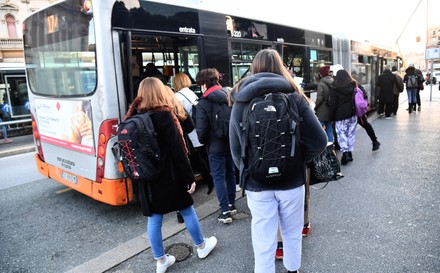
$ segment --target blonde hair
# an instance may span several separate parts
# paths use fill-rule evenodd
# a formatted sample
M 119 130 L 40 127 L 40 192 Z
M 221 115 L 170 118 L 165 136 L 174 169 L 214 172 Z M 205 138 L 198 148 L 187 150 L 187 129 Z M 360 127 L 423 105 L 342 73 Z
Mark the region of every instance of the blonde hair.
M 178 72 L 173 79 L 173 85 L 176 92 L 186 87 L 190 87 L 192 83 L 191 82 L 190 78 L 184 73 L 182 72 Z
M 141 97 L 142 101 L 138 105 L 138 111 L 141 112 L 147 112 L 147 111 L 162 107 L 167 107 L 171 109 L 181 121 L 185 120 L 187 116 L 186 112 L 181 103 L 178 101 L 170 87 L 163 84 L 158 78 L 152 77 L 147 77 L 141 81 L 138 91 L 137 97 Z
M 142 100 L 139 104 L 137 109 L 141 112 L 145 112 L 157 108 L 162 107 L 166 107 L 173 108 L 173 103 L 172 98 L 169 94 L 164 85 L 159 79 L 152 77 L 147 77 L 141 81 L 138 90 L 137 96 L 142 98 Z

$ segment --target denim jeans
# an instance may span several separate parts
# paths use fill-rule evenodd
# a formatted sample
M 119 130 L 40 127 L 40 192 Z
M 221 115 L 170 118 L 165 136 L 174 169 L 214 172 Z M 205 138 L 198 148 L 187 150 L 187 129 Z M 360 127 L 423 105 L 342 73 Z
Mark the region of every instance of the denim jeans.
M 225 212 L 229 211 L 229 204 L 234 205 L 235 203 L 236 189 L 235 166 L 230 153 L 208 153 L 209 162 L 211 173 L 213 177 L 214 185 L 217 197 L 220 203 L 221 211 Z
M 2 136 L 5 140 L 7 137 L 7 129 L 5 125 L 2 125 L 1 127 L 0 125 L 1 129 L 0 127 L 2 134 Z M 3 122 L 1 118 L 0 117 L 0 122 Z
M 147 218 L 147 229 L 148 237 L 150 242 L 154 257 L 154 259 L 158 260 L 165 256 L 163 244 L 162 229 L 163 214 L 153 214 Z M 193 240 L 196 247 L 200 245 L 205 241 L 203 236 L 198 218 L 193 206 L 189 206 L 188 208 L 179 211 L 182 216 L 183 216 L 185 225 Z
M 330 121 L 320 121 L 321 125 L 324 126 L 325 124 L 325 131 L 327 135 L 328 141 L 329 142 L 334 142 L 333 129 L 332 122 Z
M 277 230 L 279 225 L 283 243 L 283 263 L 286 269 L 290 271 L 294 271 L 299 269 L 301 265 L 302 243 L 302 231 L 304 223 L 304 209 L 305 187 L 301 186 L 296 188 L 288 190 L 272 190 L 256 192 L 246 191 L 248 206 L 252 214 L 251 233 L 255 264 L 254 273 L 275 273 L 275 255 L 277 244 Z
M 413 103 L 417 103 L 417 100 L 416 95 L 417 89 L 408 89 L 407 87 L 408 102 L 409 104 Z

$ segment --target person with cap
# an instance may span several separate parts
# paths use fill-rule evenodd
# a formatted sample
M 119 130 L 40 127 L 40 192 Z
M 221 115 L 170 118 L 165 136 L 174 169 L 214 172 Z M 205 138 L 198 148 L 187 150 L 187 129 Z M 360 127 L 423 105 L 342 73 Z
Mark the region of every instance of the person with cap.
M 332 89 L 331 86 L 334 80 L 329 74 L 330 66 L 322 66 L 319 70 L 319 81 L 317 87 L 317 97 L 315 103 L 315 107 L 314 109 L 318 118 L 318 119 L 326 132 L 329 143 L 334 141 L 333 134 L 333 129 L 332 122 L 330 119 L 330 114 L 329 101 L 330 93 Z

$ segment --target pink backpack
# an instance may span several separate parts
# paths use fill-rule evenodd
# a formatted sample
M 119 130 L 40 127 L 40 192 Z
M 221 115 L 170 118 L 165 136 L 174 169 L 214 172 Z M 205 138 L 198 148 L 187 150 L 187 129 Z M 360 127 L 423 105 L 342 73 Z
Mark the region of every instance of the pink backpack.
M 367 111 L 368 102 L 367 101 L 364 97 L 364 94 L 360 88 L 356 85 L 356 86 L 354 89 L 354 103 L 357 117 L 361 117 L 365 115 Z

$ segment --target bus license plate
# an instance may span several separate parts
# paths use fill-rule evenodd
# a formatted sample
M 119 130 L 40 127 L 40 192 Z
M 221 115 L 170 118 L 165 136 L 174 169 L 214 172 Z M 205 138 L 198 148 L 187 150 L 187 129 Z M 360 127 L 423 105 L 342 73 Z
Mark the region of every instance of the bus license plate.
M 77 184 L 77 177 L 74 175 L 64 172 L 62 172 L 62 178 L 72 183 Z

